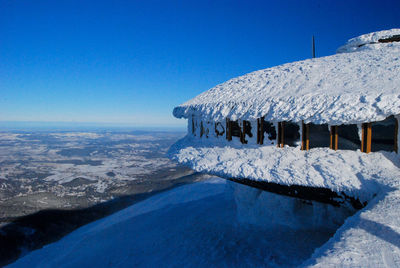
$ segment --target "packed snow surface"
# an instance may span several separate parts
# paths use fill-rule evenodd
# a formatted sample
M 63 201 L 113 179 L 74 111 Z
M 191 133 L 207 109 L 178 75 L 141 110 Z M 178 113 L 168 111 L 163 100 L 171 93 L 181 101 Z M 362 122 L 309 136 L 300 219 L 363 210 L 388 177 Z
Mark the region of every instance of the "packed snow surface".
M 227 178 L 243 178 L 266 181 L 283 185 L 295 185 L 328 188 L 338 193 L 342 192 L 350 196 L 358 198 L 363 202 L 371 200 L 373 196 L 386 187 L 396 187 L 400 185 L 400 160 L 398 154 L 383 151 L 366 154 L 359 151 L 341 150 L 336 151 L 325 148 L 317 148 L 302 152 L 299 147 L 291 147 L 279 148 L 275 146 L 243 145 L 235 139 L 230 142 L 224 140 L 202 139 L 188 135 L 171 147 L 169 153 L 171 157 L 180 163 L 184 164 L 199 172 L 204 172 Z
M 228 117 L 233 120 L 239 119 L 252 120 L 264 116 L 266 121 L 301 121 L 318 123 L 339 124 L 344 124 L 378 121 L 382 120 L 391 115 L 400 113 L 400 42 L 380 44 L 369 49 L 351 53 L 342 53 L 330 56 L 305 60 L 286 64 L 254 72 L 232 79 L 209 90 L 175 108 L 173 114 L 179 118 L 188 118 L 193 115 L 200 116 L 206 120 L 221 121 Z M 376 39 L 398 33 L 400 29 L 394 29 L 387 33 L 373 34 L 358 38 L 363 41 Z M 349 44 L 361 43 L 357 39 Z
M 346 220 L 344 224 L 336 231 L 310 224 L 316 219 L 327 222 L 333 220 L 322 213 L 329 207 L 316 207 L 305 204 L 301 205 L 297 199 L 276 195 L 234 183 L 228 183 L 227 188 L 223 179 L 213 179 L 209 181 L 183 186 L 155 196 L 108 217 L 78 229 L 61 240 L 29 254 L 8 267 L 154 267 L 158 266 L 189 267 L 380 267 L 398 267 L 400 263 L 400 191 L 396 189 L 387 189 L 378 194 L 368 206 Z M 263 227 L 251 224 L 255 221 L 262 223 Z M 328 215 L 341 215 L 339 210 Z M 310 213 L 303 214 L 307 206 Z M 309 229 L 297 229 L 309 225 Z
M 400 267 L 400 189 L 391 189 L 380 194 L 366 207 L 355 215 L 347 219 L 345 223 L 338 229 L 333 237 L 323 246 L 315 251 L 312 257 L 301 266 L 306 267 L 396 267 Z
M 238 224 L 236 220 L 234 195 L 231 189 L 226 189 L 225 180 L 213 179 L 209 181 L 183 186 L 155 196 L 115 214 L 81 228 L 55 243 L 33 252 L 14 263 L 10 267 L 171 267 L 266 267 L 296 266 L 311 256 L 313 250 L 327 241 L 334 231 L 320 230 L 298 230 L 279 224 L 279 219 L 275 219 L 277 224 L 267 223 L 263 228 Z

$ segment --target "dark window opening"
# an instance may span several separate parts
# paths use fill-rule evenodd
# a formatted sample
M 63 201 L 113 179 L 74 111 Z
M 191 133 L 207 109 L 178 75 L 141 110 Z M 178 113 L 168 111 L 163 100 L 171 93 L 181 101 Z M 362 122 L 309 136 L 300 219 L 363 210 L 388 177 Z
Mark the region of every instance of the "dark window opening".
M 299 129 L 300 129 L 299 125 L 291 122 L 284 122 L 284 137 L 283 142 L 284 144 L 289 146 L 294 147 L 298 146 L 300 142 L 300 136 Z
M 225 128 L 224 128 L 222 123 L 221 122 L 217 122 L 216 124 L 215 122 L 215 132 L 217 137 L 219 136 L 223 136 L 225 133 Z
M 240 137 L 241 135 L 241 131 L 240 127 L 238 123 L 238 121 L 230 121 L 231 127 L 231 136 Z
M 329 147 L 330 145 L 330 132 L 329 128 L 327 124 L 316 124 L 310 123 L 309 126 L 309 148 L 325 147 Z
M 338 126 L 338 149 L 345 150 L 355 150 L 360 149 L 361 145 L 361 143 L 359 135 L 359 131 L 357 125 L 353 124 L 351 125 L 342 125 Z
M 396 120 L 393 115 L 384 120 L 377 122 L 373 122 L 371 127 L 372 129 L 371 151 L 374 152 L 382 150 L 389 151 L 395 151 Z
M 243 121 L 244 131 L 245 135 L 249 136 L 251 139 L 253 136 L 253 135 L 251 131 L 252 129 L 251 123 L 248 121 L 243 120 L 245 121 Z
M 245 144 L 249 143 L 248 142 L 246 139 L 246 135 L 251 138 L 252 137 L 253 137 L 252 133 L 251 132 L 252 127 L 250 122 L 245 120 L 243 120 L 243 133 L 242 131 L 243 136 L 241 138 L 241 142 Z
M 195 116 L 192 116 L 191 125 L 192 133 L 195 137 L 196 135 L 196 129 L 197 123 L 194 117 Z
M 272 123 L 265 121 L 262 118 L 263 122 L 262 126 L 263 126 L 262 132 L 265 133 L 264 136 L 265 137 L 267 137 L 270 141 L 275 140 L 276 140 L 277 136 L 277 132 L 275 127 Z

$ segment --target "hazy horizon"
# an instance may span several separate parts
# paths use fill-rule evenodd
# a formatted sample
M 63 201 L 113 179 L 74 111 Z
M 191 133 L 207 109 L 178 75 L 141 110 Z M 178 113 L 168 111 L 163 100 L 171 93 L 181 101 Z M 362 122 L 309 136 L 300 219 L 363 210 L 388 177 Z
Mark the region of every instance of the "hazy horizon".
M 171 131 L 182 132 L 186 131 L 186 124 L 175 125 L 161 124 L 150 124 L 146 125 L 127 123 L 121 124 L 123 123 L 97 122 L 86 122 L 46 121 L 0 121 L 0 131 L 32 131 L 41 130 L 58 131 L 56 130 L 65 131 L 80 131 L 84 130 L 91 131 L 105 131 L 109 130 L 114 131 Z

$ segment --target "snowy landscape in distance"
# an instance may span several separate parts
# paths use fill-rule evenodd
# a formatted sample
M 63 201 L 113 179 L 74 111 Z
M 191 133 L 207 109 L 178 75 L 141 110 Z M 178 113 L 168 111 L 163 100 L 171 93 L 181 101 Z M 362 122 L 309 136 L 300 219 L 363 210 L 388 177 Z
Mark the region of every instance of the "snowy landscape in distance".
M 14 130 L 0 130 L 0 247 L 0 266 L 13 260 L 19 256 L 60 238 L 67 233 L 82 225 L 112 213 L 156 193 L 174 186 L 205 179 L 204 175 L 199 174 L 166 158 L 165 153 L 173 142 L 185 134 L 179 130 L 156 131 L 142 130 L 126 130 L 119 128 L 85 128 L 71 131 L 64 127 L 56 129 L 38 127 L 33 130 L 16 129 L 13 125 Z
M 94 1 L 3 0 L 0 6 L 0 267 L 111 267 L 367 267 L 400 267 L 400 0 L 303 1 L 157 1 L 98 0 Z

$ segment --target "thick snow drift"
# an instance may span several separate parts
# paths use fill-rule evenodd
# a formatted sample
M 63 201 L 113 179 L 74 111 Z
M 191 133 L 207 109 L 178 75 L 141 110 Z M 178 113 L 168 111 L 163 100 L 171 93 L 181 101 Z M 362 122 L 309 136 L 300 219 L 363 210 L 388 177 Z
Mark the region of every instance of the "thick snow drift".
M 400 159 L 397 154 L 383 151 L 366 154 L 359 151 L 342 150 L 334 151 L 327 148 L 317 148 L 302 152 L 299 147 L 292 147 L 278 148 L 274 146 L 242 145 L 237 139 L 229 142 L 222 138 L 218 140 L 214 139 L 201 139 L 188 135 L 170 148 L 170 157 L 181 163 L 186 165 L 199 172 L 204 172 L 227 178 L 245 178 L 255 180 L 262 180 L 283 185 L 296 185 L 327 188 L 339 193 L 343 192 L 349 196 L 359 198 L 361 202 L 369 201 L 378 193 L 387 187 L 400 187 Z
M 387 46 L 383 42 L 389 38 L 392 38 L 397 36 L 400 37 L 400 29 L 392 29 L 390 30 L 386 30 L 362 35 L 351 39 L 344 45 L 338 48 L 337 53 L 352 52 L 364 50 L 373 50 L 381 48 Z
M 390 190 L 380 194 L 365 208 L 355 215 L 347 219 L 344 225 L 338 229 L 333 238 L 329 240 L 326 244 L 314 252 L 313 256 L 301 266 L 306 267 L 400 267 L 400 190 Z
M 232 79 L 205 92 L 174 109 L 174 116 L 187 118 L 193 115 L 201 116 L 204 120 L 221 121 L 227 117 L 233 120 L 239 119 L 252 120 L 264 116 L 266 121 L 301 121 L 319 123 L 326 123 L 334 125 L 366 122 L 382 120 L 391 115 L 400 113 L 400 42 L 381 44 L 370 49 L 352 53 L 343 53 L 330 56 L 290 63 L 254 72 Z M 350 42 L 349 46 L 389 35 L 385 32 L 381 34 L 371 34 Z M 394 29 L 390 33 L 398 33 L 400 30 Z

